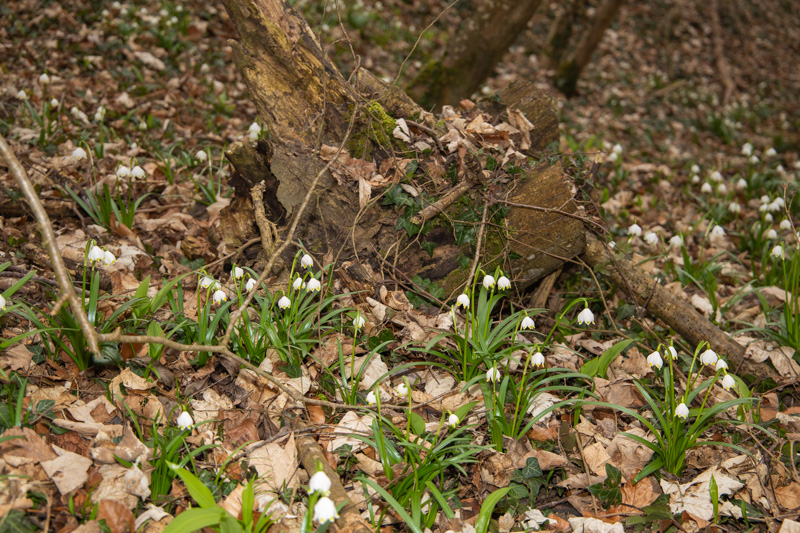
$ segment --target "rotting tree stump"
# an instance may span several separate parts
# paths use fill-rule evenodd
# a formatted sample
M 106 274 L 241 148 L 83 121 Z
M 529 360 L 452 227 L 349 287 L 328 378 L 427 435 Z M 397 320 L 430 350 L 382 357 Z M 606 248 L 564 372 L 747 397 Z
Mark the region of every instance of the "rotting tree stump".
M 457 149 L 445 150 L 442 139 L 454 128 L 446 119 L 436 120 L 396 88 L 391 88 L 361 68 L 349 83 L 325 56 L 314 34 L 303 19 L 282 0 L 225 0 L 225 5 L 240 34 L 239 42 L 233 42 L 234 58 L 269 134 L 269 141 L 235 143 L 226 153 L 235 170 L 231 183 L 236 193 L 229 207 L 222 212 L 220 237 L 232 248 L 259 234 L 251 189 L 264 180 L 262 198 L 265 215 L 282 239 L 292 217 L 297 213 L 313 179 L 324 166 L 325 148 L 342 146 L 360 166 L 373 165 L 378 177 L 377 169 L 394 168 L 392 181 L 376 186 L 370 176 L 351 179 L 327 171 L 318 184 L 294 238 L 320 259 L 357 262 L 378 279 L 419 276 L 437 282 L 451 295 L 468 277 L 476 239 L 459 235 L 457 227 L 481 232 L 480 213 L 487 204 L 493 217 L 484 225 L 481 262 L 486 270 L 498 265 L 523 289 L 584 250 L 584 232 L 581 221 L 566 215 L 578 212 L 569 185 L 559 163 L 519 164 L 525 171 L 512 176 L 495 167 L 509 145 L 507 132 L 495 151 L 478 151 L 487 141 L 481 133 L 460 131 L 465 141 Z M 517 116 L 533 125 L 526 146 L 513 146 L 521 155 L 542 158 L 559 140 L 558 124 L 549 98 L 529 84 L 520 83 L 502 92 L 494 101 L 482 103 L 473 112 L 485 117 L 486 129 Z M 416 195 L 416 208 L 425 208 L 450 193 L 456 200 L 415 229 L 405 221 L 413 209 L 387 205 L 387 191 L 395 186 Z M 411 141 L 425 140 L 431 149 L 421 149 L 392 135 L 400 119 L 409 119 Z M 452 176 L 431 175 L 430 168 L 452 172 Z M 286 266 L 297 248 L 289 247 L 283 260 Z M 374 184 L 365 202 L 365 182 Z M 405 173 L 413 160 L 416 170 Z

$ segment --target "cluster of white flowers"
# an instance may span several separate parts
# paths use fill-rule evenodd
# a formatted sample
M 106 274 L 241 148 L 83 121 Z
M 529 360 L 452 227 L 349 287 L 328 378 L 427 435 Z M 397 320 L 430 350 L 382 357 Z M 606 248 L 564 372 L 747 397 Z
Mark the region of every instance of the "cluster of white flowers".
M 94 245 L 90 249 L 87 257 L 88 261 L 94 265 L 99 261 L 102 261 L 106 266 L 110 266 L 111 264 L 115 263 L 116 259 L 115 255 L 111 252 L 103 249 L 98 246 Z
M 615 144 L 612 149 L 610 154 L 608 158 L 611 162 L 615 163 L 620 160 L 623 150 L 622 146 L 619 144 Z
M 250 126 L 248 130 L 250 141 L 254 141 L 258 140 L 262 130 L 261 126 L 257 122 L 253 122 Z

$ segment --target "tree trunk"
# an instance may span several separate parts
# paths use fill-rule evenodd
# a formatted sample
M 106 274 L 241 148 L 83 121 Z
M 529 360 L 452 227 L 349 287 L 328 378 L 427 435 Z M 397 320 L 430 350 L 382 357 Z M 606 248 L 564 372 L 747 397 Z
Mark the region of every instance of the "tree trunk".
M 541 54 L 542 65 L 546 68 L 552 68 L 558 65 L 567 49 L 575 27 L 577 22 L 583 15 L 587 6 L 587 0 L 567 0 L 563 9 L 557 16 L 552 25 Z
M 520 33 L 524 30 L 528 22 L 540 4 L 542 0 L 476 0 L 474 12 L 462 22 L 451 38 L 442 58 L 433 61 L 424 67 L 408 89 L 409 94 L 425 108 L 440 107 L 445 104 L 456 104 L 476 91 L 491 74 L 494 68 Z
M 415 160 L 417 170 L 398 178 L 406 187 L 425 192 L 423 207 L 436 206 L 449 193 L 456 202 L 437 208 L 418 236 L 396 228 L 404 213 L 397 205 L 385 207 L 380 197 L 389 187 L 376 190 L 368 203 L 359 192 L 360 181 L 339 181 L 329 172 L 323 173 L 293 238 L 319 259 L 341 263 L 349 260 L 363 265 L 361 270 L 373 285 L 388 277 L 418 276 L 436 281 L 449 293 L 459 290 L 470 273 L 463 265 L 475 256 L 474 241 L 457 242 L 454 221 L 471 209 L 479 214 L 485 207 L 503 212 L 485 225 L 480 264 L 487 270 L 499 265 L 522 287 L 529 285 L 584 249 L 582 222 L 571 216 L 578 211 L 560 165 L 543 163 L 503 182 L 492 181 L 492 171 L 483 168 L 474 154 L 445 150 L 439 138 L 449 131 L 430 116 L 426 121 L 423 110 L 398 89 L 393 89 L 364 70 L 357 73 L 352 87 L 326 58 L 306 22 L 281 0 L 224 0 L 241 37 L 234 45 L 234 57 L 270 136 L 269 141 L 234 143 L 226 153 L 235 170 L 231 183 L 236 192 L 230 205 L 221 214 L 221 230 L 216 237 L 233 249 L 260 234 L 268 226 L 277 228 L 277 239 L 285 239 L 289 224 L 325 163 L 318 145 L 343 146 L 358 164 Z M 504 90 L 497 99 L 480 105 L 482 113 L 496 117 L 488 122 L 509 121 L 509 113 L 523 116 L 533 124 L 527 153 L 538 157 L 559 139 L 558 125 L 549 97 L 524 82 Z M 392 137 L 398 118 L 409 118 L 418 137 L 424 129 L 437 146 L 425 152 Z M 426 170 L 434 163 L 458 168 L 460 183 L 450 182 Z M 296 247 L 290 247 L 283 258 L 284 265 L 290 265 Z M 352 119 L 353 133 L 344 138 Z M 477 230 L 474 220 L 463 225 Z M 499 160 L 504 152 L 493 154 Z
M 615 19 L 625 0 L 603 0 L 590 27 L 574 50 L 559 67 L 554 81 L 556 86 L 567 96 L 573 96 L 577 94 L 577 82 L 583 70 L 589 62 L 594 52 L 601 41 L 604 34 L 607 29 Z

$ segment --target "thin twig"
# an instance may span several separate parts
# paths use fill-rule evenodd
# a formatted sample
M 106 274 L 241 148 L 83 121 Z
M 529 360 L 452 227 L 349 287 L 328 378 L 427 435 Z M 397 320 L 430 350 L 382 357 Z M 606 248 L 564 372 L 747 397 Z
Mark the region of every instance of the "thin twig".
M 96 355 L 100 354 L 97 332 L 91 324 L 83 308 L 83 304 L 75 292 L 61 254 L 57 246 L 55 236 L 51 222 L 25 170 L 2 135 L 0 135 L 0 153 L 6 161 L 12 173 L 36 218 L 61 294 L 54 309 L 56 313 L 64 303 L 68 302 L 86 339 L 90 351 Z
M 467 283 L 471 283 L 471 281 L 476 272 L 481 253 L 481 247 L 486 225 L 488 209 L 488 201 L 483 207 L 482 217 L 476 241 L 476 251 L 469 275 L 466 279 Z
M 412 224 L 421 225 L 431 218 L 443 211 L 458 200 L 472 187 L 473 183 L 470 179 L 465 179 L 446 193 L 438 200 L 433 203 L 428 205 L 413 216 L 409 220 Z

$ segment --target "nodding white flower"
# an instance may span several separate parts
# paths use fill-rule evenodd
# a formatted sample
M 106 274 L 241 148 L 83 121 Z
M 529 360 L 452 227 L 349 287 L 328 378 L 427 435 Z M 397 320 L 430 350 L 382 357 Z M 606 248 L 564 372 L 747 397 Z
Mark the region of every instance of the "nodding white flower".
M 770 213 L 766 213 L 764 217 L 765 222 L 770 223 L 774 222 L 773 221 L 773 217 Z M 763 206 L 761 207 L 765 207 L 767 206 Z
M 115 255 L 109 251 L 105 251 L 103 260 L 106 265 L 106 266 L 110 266 L 111 264 L 115 263 L 116 259 Z
M 741 154 L 747 157 L 751 156 L 753 153 L 753 148 L 751 144 L 750 143 L 746 143 L 742 146 L 741 153 Z
M 760 161 L 759 157 L 755 155 L 752 155 L 748 160 L 750 164 L 755 165 L 759 163 Z
M 649 231 L 644 234 L 643 240 L 651 246 L 655 246 L 659 241 L 658 235 L 655 232 Z
M 771 201 L 769 196 L 767 195 L 762 195 L 760 198 L 760 202 L 763 204 L 767 204 Z
M 774 201 L 770 202 L 767 206 L 767 210 L 770 212 L 776 212 L 780 211 L 783 207 L 783 199 L 781 198 L 776 198 Z
M 736 187 L 739 190 L 743 190 L 747 188 L 748 184 L 747 182 L 744 178 L 740 178 L 737 182 Z
M 141 166 L 137 165 L 131 170 L 131 176 L 135 178 L 141 178 L 145 177 L 145 172 Z
M 50 79 L 47 73 L 44 73 L 39 76 L 38 80 L 41 85 L 46 85 L 50 83 Z
M 370 405 L 375 405 L 377 402 L 376 393 L 375 395 L 374 389 L 367 394 L 366 399 L 367 403 Z
M 578 314 L 577 321 L 578 325 L 589 325 L 595 323 L 595 319 L 594 315 L 591 310 L 587 306 Z
M 208 157 L 207 153 L 203 150 L 200 150 L 196 152 L 195 157 L 198 161 L 206 161 Z
M 708 182 L 704 182 L 702 186 L 701 187 L 701 192 L 707 194 L 712 192 L 713 190 L 712 186 Z
M 489 382 L 498 382 L 502 376 L 500 371 L 495 367 L 491 367 L 486 373 L 486 380 Z
M 766 149 L 764 153 L 765 157 L 773 157 L 777 156 L 777 151 L 772 147 L 770 147 Z
M 90 250 L 88 256 L 88 261 L 93 263 L 104 260 L 104 250 L 99 247 L 95 245 Z
M 691 181 L 692 184 L 696 184 L 700 182 L 701 180 L 700 176 L 696 174 L 692 176 Z
M 76 119 L 88 124 L 89 120 L 87 115 L 81 110 L 74 106 L 70 109 L 70 114 Z
M 74 151 L 73 149 L 72 156 L 74 157 L 78 160 L 86 159 L 88 156 L 87 152 L 81 147 L 77 147 Z
M 510 280 L 505 276 L 501 276 L 497 281 L 497 285 L 499 290 L 505 290 L 509 288 L 511 284 Z
M 321 284 L 319 280 L 315 278 L 312 278 L 308 281 L 307 286 L 307 290 L 310 292 L 316 292 L 321 290 Z
M 24 101 L 28 99 L 26 92 L 23 90 L 19 90 L 15 96 L 17 100 Z
M 711 173 L 710 177 L 711 181 L 716 182 L 721 182 L 723 178 L 722 174 L 718 171 L 715 170 L 715 171 Z
M 782 245 L 777 245 L 772 249 L 771 254 L 772 256 L 781 259 L 785 258 L 784 257 L 784 253 Z
M 358 314 L 353 320 L 353 324 L 356 330 L 360 329 L 361 328 L 365 325 L 366 321 L 364 317 L 360 314 Z
M 302 278 L 298 277 L 294 280 L 294 281 L 292 285 L 295 290 L 300 290 L 300 289 L 305 287 L 305 284 Z
M 54 98 L 53 98 L 50 100 L 50 104 L 51 108 L 55 108 L 59 107 L 60 103 L 58 99 Z
M 672 247 L 679 247 L 683 244 L 683 240 L 681 236 L 680 235 L 676 235 L 672 237 L 671 237 L 669 241 L 669 245 Z
M 618 153 L 614 152 L 613 151 L 610 155 L 609 153 L 608 159 L 610 162 L 615 163 L 619 160 L 620 155 Z
M 615 154 L 621 155 L 623 151 L 623 147 L 619 144 L 615 144 L 612 149 L 612 153 L 617 153 Z
M 520 324 L 520 329 L 527 330 L 531 330 L 535 328 L 535 324 L 534 320 L 530 317 L 529 316 L 525 316 L 522 320 Z
M 737 214 L 741 212 L 741 206 L 738 202 L 734 201 L 730 203 L 728 207 L 728 211 L 733 214 Z
M 142 131 L 146 131 L 148 129 L 148 125 L 146 121 L 142 120 L 141 120 L 138 125 L 138 129 Z
M 487 290 L 495 286 L 495 280 L 493 276 L 487 274 L 487 275 L 484 276 L 482 283 L 485 289 L 487 289 Z
M 251 291 L 255 288 L 257 283 L 256 279 L 252 278 L 249 278 L 245 286 L 247 291 Z
M 685 403 L 680 403 L 676 408 L 675 412 L 675 416 L 685 419 L 687 418 L 689 414 L 689 410 Z
M 725 229 L 718 225 L 715 225 L 712 229 L 710 233 L 712 237 L 720 237 L 725 236 Z
M 734 377 L 730 374 L 726 374 L 722 379 L 722 385 L 725 390 L 729 390 L 735 386 L 735 381 Z
M 256 122 L 254 122 L 249 126 L 248 131 L 250 132 L 254 132 L 258 134 L 262 132 L 261 126 Z
M 324 496 L 328 495 L 332 485 L 329 477 L 322 471 L 316 471 L 309 480 L 309 494 L 318 493 Z
M 716 363 L 715 368 L 716 371 L 724 370 L 728 370 L 728 365 L 723 359 L 719 358 Z
M 200 67 L 200 71 L 203 73 L 205 73 L 209 72 L 210 68 L 208 64 L 207 63 L 203 63 Z
M 313 520 L 322 524 L 333 521 L 339 518 L 335 503 L 328 496 L 322 496 L 316 503 L 314 507 Z
M 284 296 L 279 299 L 278 303 L 278 307 L 282 309 L 288 309 L 291 305 L 291 301 L 288 297 Z
M 1 295 L 0 296 L 0 309 L 5 310 L 6 306 L 6 302 L 5 298 Z
M 608 244 L 609 248 L 614 249 L 616 248 L 616 242 L 614 241 L 610 241 Z
M 792 225 L 790 220 L 788 219 L 784 219 L 779 223 L 779 228 L 782 230 L 787 230 L 791 229 Z
M 232 272 L 234 279 L 239 279 L 243 277 L 244 275 L 244 271 L 241 267 L 235 266 Z
M 313 265 L 313 259 L 310 255 L 306 254 L 304 254 L 301 259 L 301 265 L 302 267 L 307 269 L 312 267 Z
M 716 365 L 718 358 L 717 353 L 710 349 L 705 350 L 700 356 L 700 360 L 701 364 L 706 365 Z
M 457 297 L 456 304 L 457 306 L 461 306 L 467 309 L 470 305 L 470 300 L 467 294 L 462 294 Z
M 123 178 L 131 176 L 131 169 L 125 165 L 121 165 L 117 168 L 116 172 L 116 176 L 119 178 Z
M 693 164 L 690 170 L 693 174 L 698 174 L 701 170 L 700 166 L 696 164 Z
M 106 109 L 101 105 L 97 110 L 93 117 L 96 122 L 100 122 L 104 120 L 106 112 Z
M 723 195 L 727 194 L 727 187 L 724 183 L 720 183 L 717 188 L 717 192 L 721 195 Z
M 217 286 L 217 282 L 212 277 L 208 276 L 205 276 L 201 278 L 200 282 L 200 286 L 204 289 L 212 288 Z
M 663 365 L 663 361 L 658 351 L 654 351 L 646 359 L 648 364 L 651 368 L 655 367 L 660 370 Z
M 628 235 L 635 236 L 640 236 L 642 232 L 642 228 L 637 224 L 635 223 L 630 226 L 629 227 L 627 231 Z
M 400 398 L 404 398 L 408 396 L 409 392 L 407 385 L 404 382 L 397 385 L 394 390 Z
M 183 410 L 176 420 L 176 424 L 180 429 L 185 430 L 190 428 L 195 424 L 189 412 Z
M 536 352 L 532 357 L 531 360 L 531 364 L 535 367 L 543 367 L 545 364 L 545 359 L 544 355 L 540 352 Z
M 215 303 L 219 303 L 224 302 L 228 299 L 224 291 L 220 290 L 217 290 L 213 293 L 212 298 L 214 302 Z
M 455 414 L 451 413 L 448 418 L 448 424 L 453 427 L 459 426 L 458 425 L 460 421 L 459 417 Z
M 673 360 L 677 360 L 677 350 L 672 346 L 668 346 L 667 349 L 667 357 L 668 357 Z
M 767 232 L 766 237 L 767 239 L 772 240 L 777 239 L 778 237 L 777 231 L 775 229 L 771 229 Z

